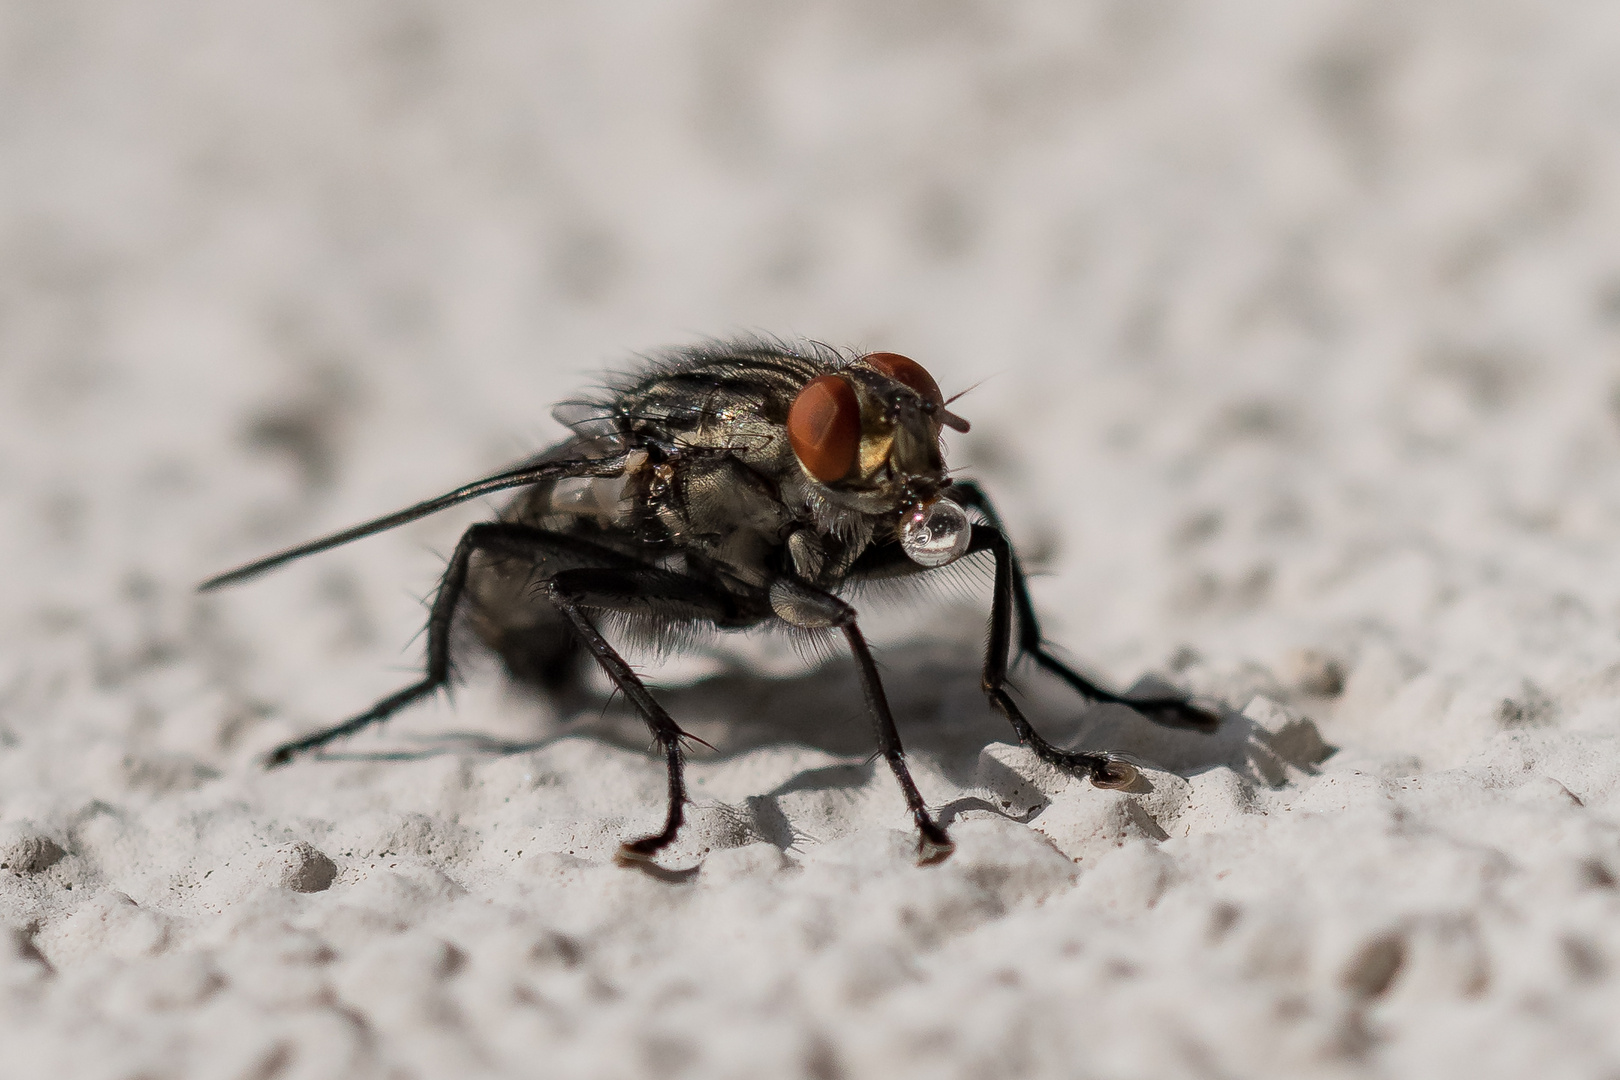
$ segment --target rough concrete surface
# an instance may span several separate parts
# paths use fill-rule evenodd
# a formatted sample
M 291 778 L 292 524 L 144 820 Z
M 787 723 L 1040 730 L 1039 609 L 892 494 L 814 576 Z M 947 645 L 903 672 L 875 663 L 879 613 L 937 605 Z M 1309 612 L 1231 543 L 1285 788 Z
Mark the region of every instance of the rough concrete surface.
M 61 1078 L 550 1077 L 1614 1077 L 1620 1067 L 1620 9 L 1603 2 L 1415 0 L 515 4 L 21 0 L 0 6 L 0 1075 Z M 907 353 L 930 367 L 974 430 L 948 439 L 952 464 L 985 481 L 1030 565 L 1048 636 L 1089 673 L 1124 687 L 1149 674 L 1229 706 L 1217 735 L 1173 733 L 1019 670 L 1019 687 L 1043 731 L 1143 762 L 1139 789 L 1108 792 L 1041 766 L 985 704 L 976 675 L 987 593 L 979 574 L 904 607 L 862 600 L 919 784 L 960 845 L 943 865 L 919 868 L 900 797 L 873 749 L 850 662 L 803 664 L 781 638 L 732 638 L 669 663 L 640 657 L 674 715 L 716 749 L 694 753 L 692 822 L 657 874 L 614 867 L 614 847 L 659 820 L 662 769 L 622 701 L 565 716 L 466 649 L 459 691 L 307 761 L 263 771 L 267 748 L 351 714 L 413 677 L 425 598 L 460 530 L 492 509 L 472 504 L 206 597 L 193 584 L 230 565 L 456 486 L 558 438 L 548 408 L 657 347 L 753 329 Z

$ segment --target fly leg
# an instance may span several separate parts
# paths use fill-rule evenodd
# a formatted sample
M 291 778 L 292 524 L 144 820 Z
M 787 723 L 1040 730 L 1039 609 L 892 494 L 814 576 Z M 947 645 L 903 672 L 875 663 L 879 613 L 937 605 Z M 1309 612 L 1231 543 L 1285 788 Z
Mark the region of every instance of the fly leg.
M 1042 760 L 1065 769 L 1087 773 L 1094 783 L 1103 787 L 1128 787 L 1137 776 L 1135 769 L 1127 763 L 1110 759 L 1107 755 L 1063 750 L 1051 744 L 1032 727 L 1008 692 L 1007 681 L 1014 602 L 1012 550 L 1004 535 L 993 526 L 975 525 L 968 553 L 990 549 L 996 557 L 996 570 L 989 633 L 983 669 L 982 686 L 991 704 L 1006 717 L 1015 729 L 1021 744 L 1029 746 Z
M 1066 665 L 1045 649 L 1023 571 L 989 499 L 975 482 L 962 481 L 953 485 L 948 494 L 964 506 L 974 508 L 984 515 L 998 536 L 1000 547 L 994 548 L 990 541 L 979 545 L 979 530 L 975 529 L 972 551 L 994 549 L 997 561 L 995 603 L 1009 603 L 1017 621 L 1017 646 L 1020 652 L 1031 655 L 1038 665 L 1061 679 L 1084 697 L 1095 702 L 1123 704 L 1163 725 L 1212 732 L 1220 722 L 1220 715 L 1178 696 L 1140 698 L 1109 691 Z M 1003 591 L 1011 592 L 1004 602 Z M 1004 678 L 1006 662 L 1004 657 L 1002 665 Z
M 666 761 L 668 786 L 666 822 L 660 832 L 623 843 L 614 859 L 621 865 L 650 862 L 653 855 L 673 842 L 683 822 L 686 799 L 682 739 L 688 737 L 651 694 L 647 687 L 587 617 L 586 610 L 602 610 L 645 617 L 665 623 L 704 620 L 721 625 L 744 625 L 754 620 L 739 610 L 736 600 L 727 593 L 672 572 L 653 568 L 606 568 L 586 567 L 562 571 L 541 582 L 539 590 L 565 617 L 606 674 L 628 698 L 646 722 Z
M 874 721 L 879 748 L 895 777 L 919 833 L 918 859 L 920 864 L 939 862 L 955 849 L 944 828 L 932 819 L 906 764 L 903 747 L 873 657 L 857 624 L 855 610 L 836 597 L 794 579 L 781 578 L 771 586 L 771 602 L 778 616 L 790 624 L 809 629 L 835 628 L 842 632 L 856 662 L 867 706 Z
M 426 629 L 427 659 L 422 679 L 377 702 L 368 710 L 344 722 L 277 747 L 265 758 L 268 767 L 284 764 L 297 754 L 316 749 L 378 722 L 449 684 L 452 671 L 450 645 L 452 622 L 465 588 L 473 555 L 480 551 L 504 557 L 542 562 L 548 556 L 561 556 L 572 562 L 630 562 L 625 557 L 596 545 L 519 524 L 494 522 L 474 525 L 463 534 L 450 560 L 432 604 Z

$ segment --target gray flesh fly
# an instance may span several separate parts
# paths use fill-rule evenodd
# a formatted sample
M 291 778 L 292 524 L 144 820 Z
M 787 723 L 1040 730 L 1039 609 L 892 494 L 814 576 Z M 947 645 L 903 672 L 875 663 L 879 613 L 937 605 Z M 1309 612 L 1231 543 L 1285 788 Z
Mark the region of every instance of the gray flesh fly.
M 213 589 L 493 492 L 520 489 L 495 520 L 470 526 L 457 544 L 430 608 L 424 677 L 351 719 L 276 748 L 266 761 L 275 766 L 378 722 L 447 686 L 451 678 L 450 631 L 459 609 L 512 675 L 571 705 L 583 700 L 589 664 L 597 664 L 645 720 L 668 767 L 667 814 L 660 832 L 623 843 L 616 858 L 624 865 L 644 864 L 676 838 L 684 816 L 683 731 L 600 631 L 598 620 L 628 625 L 653 641 L 677 644 L 702 627 L 737 630 L 774 624 L 842 638 L 856 663 L 881 753 L 900 786 L 919 835 L 919 861 L 929 864 L 949 856 L 954 844 L 926 806 L 909 773 L 898 733 L 854 608 L 838 595 L 847 585 L 924 573 L 974 553 L 990 553 L 995 569 L 982 683 L 990 703 L 1041 759 L 1107 787 L 1128 787 L 1137 780 L 1133 766 L 1113 755 L 1060 749 L 1035 732 L 1008 691 L 1008 665 L 1027 656 L 1089 701 L 1127 704 L 1156 722 L 1210 732 L 1219 715 L 1180 696 L 1131 697 L 1108 691 L 1055 658 L 1043 644 L 1021 567 L 991 504 L 976 482 L 947 475 L 942 430 L 967 431 L 923 366 L 897 353 L 843 353 L 818 344 L 739 339 L 676 350 L 652 359 L 594 400 L 563 403 L 554 413 L 573 434 L 528 461 L 425 502 L 232 570 L 199 586 Z

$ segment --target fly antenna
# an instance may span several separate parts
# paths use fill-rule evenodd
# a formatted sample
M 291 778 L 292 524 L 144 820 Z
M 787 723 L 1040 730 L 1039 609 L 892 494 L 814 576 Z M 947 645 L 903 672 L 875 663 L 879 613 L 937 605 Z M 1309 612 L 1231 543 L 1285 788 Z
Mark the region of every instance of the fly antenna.
M 948 406 L 964 396 L 972 392 L 982 386 L 986 380 L 980 380 L 962 391 L 959 392 L 946 400 L 943 404 Z
M 971 426 L 967 420 L 950 411 L 947 406 L 983 385 L 983 379 L 951 397 L 942 403 L 938 410 L 941 423 L 962 434 L 969 432 Z

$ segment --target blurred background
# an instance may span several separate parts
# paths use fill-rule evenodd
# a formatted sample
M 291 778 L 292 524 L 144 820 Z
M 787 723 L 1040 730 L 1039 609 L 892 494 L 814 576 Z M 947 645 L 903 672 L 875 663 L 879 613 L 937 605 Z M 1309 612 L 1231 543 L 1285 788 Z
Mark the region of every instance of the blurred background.
M 35 1075 L 365 1076 L 463 1072 L 857 1076 L 1614 1076 L 1620 595 L 1620 7 L 1611 0 L 884 0 L 547 3 L 429 0 L 4 0 L 0 18 L 0 1044 Z M 447 730 L 533 740 L 548 715 L 479 667 L 455 703 L 415 708 L 333 760 L 265 773 L 255 755 L 401 687 L 418 665 L 423 606 L 462 527 L 492 511 L 474 503 L 212 596 L 192 589 L 213 572 L 454 487 L 558 439 L 549 408 L 667 345 L 753 330 L 911 355 L 930 368 L 974 430 L 948 439 L 950 462 L 985 481 L 1029 564 L 1048 635 L 1086 670 L 1123 687 L 1151 670 L 1241 710 L 1214 739 L 1184 735 L 1149 806 L 1036 772 L 977 688 L 984 603 L 873 612 L 886 679 L 924 796 L 961 814 L 953 860 L 923 872 L 845 665 L 796 680 L 735 677 L 664 691 L 674 714 L 722 752 L 693 755 L 693 819 L 668 865 L 704 867 L 689 889 L 611 867 L 615 845 L 653 823 L 665 781 L 636 721 L 526 753 L 389 752 Z M 1159 731 L 1123 710 L 1081 710 L 1022 676 L 1043 731 L 1131 750 Z M 784 658 L 755 640 L 742 657 L 770 677 Z M 1313 779 L 1316 733 L 1339 750 Z
M 1498 698 L 1527 710 L 1611 663 L 1620 581 L 1610 568 L 1620 525 L 1616 381 L 1620 317 L 1620 10 L 1607 3 L 1104 0 L 1094 2 L 572 3 L 106 3 L 15 0 L 0 11 L 0 579 L 10 738 L 69 707 L 109 732 L 284 710 L 291 731 L 397 684 L 443 553 L 478 506 L 383 536 L 203 603 L 189 587 L 225 566 L 448 488 L 558 438 L 549 408 L 645 351 L 710 335 L 761 331 L 910 354 L 931 368 L 975 430 L 951 441 L 952 462 L 984 478 L 1033 564 L 1051 635 L 1117 682 L 1156 667 L 1217 693 L 1362 681 L 1368 716 L 1418 670 L 1486 687 L 1464 720 L 1490 726 Z

